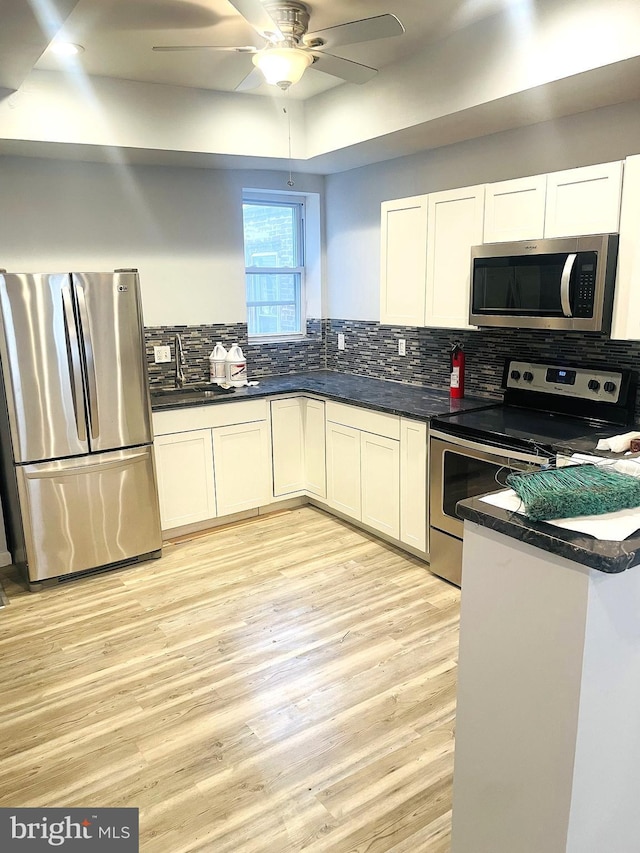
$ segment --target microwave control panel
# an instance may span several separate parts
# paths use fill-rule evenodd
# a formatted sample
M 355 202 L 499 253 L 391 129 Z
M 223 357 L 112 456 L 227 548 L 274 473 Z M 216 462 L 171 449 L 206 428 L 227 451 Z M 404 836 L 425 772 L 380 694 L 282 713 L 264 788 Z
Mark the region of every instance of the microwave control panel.
M 578 274 L 576 284 L 575 300 L 573 306 L 573 317 L 593 317 L 593 307 L 595 302 L 596 290 L 596 261 L 595 254 L 593 260 L 583 261 L 578 269 Z
M 514 360 L 507 366 L 506 385 L 509 389 L 518 389 L 548 394 L 554 394 L 581 399 L 612 403 L 618 403 L 622 380 L 622 373 L 614 370 L 572 367 L 555 364 L 535 363 L 524 361 Z

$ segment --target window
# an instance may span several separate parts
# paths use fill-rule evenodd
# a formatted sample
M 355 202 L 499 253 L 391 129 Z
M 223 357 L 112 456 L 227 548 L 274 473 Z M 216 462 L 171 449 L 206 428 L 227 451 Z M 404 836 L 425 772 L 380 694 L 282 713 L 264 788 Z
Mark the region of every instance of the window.
M 276 196 L 267 198 L 245 197 L 243 203 L 243 215 L 248 335 L 252 338 L 290 338 L 304 335 L 305 329 L 304 292 L 304 201 L 299 198 Z

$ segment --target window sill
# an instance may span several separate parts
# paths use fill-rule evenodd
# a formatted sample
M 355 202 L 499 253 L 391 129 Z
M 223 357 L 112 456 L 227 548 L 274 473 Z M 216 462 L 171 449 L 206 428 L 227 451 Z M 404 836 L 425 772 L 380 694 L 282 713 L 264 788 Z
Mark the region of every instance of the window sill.
M 249 347 L 255 346 L 259 346 L 263 344 L 277 344 L 300 343 L 304 344 L 317 342 L 321 340 L 321 336 L 311 336 L 303 334 L 298 335 L 284 336 L 268 336 L 250 337 L 248 340 Z

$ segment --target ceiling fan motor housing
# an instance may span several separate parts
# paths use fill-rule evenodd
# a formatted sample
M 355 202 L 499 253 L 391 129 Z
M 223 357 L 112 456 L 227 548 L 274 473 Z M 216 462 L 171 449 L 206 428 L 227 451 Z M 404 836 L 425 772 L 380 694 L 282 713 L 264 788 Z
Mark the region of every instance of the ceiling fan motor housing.
M 307 31 L 310 17 L 309 10 L 306 5 L 295 0 L 281 0 L 281 2 L 266 3 L 265 8 L 279 27 L 280 31 L 285 36 L 284 43 L 289 46 L 299 46 L 303 37 Z

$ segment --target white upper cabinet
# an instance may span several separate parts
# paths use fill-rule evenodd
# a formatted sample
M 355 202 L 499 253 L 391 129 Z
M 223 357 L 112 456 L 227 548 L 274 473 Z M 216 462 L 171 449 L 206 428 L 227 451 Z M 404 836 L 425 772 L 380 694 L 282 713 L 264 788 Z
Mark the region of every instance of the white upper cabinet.
M 627 158 L 625 163 L 620 222 L 620 235 L 617 276 L 615 290 L 611 338 L 622 340 L 640 340 L 640 154 Z
M 380 320 L 381 324 L 419 326 L 424 325 L 427 227 L 427 196 L 417 196 L 396 200 L 383 202 L 381 206 L 381 249 Z
M 425 325 L 430 327 L 453 328 L 470 328 L 468 321 L 470 288 L 470 247 L 483 243 L 484 186 L 475 186 L 430 194 L 428 198 L 427 233 L 427 261 Z
M 527 239 L 538 239 L 543 237 L 545 220 L 546 174 L 489 184 L 485 188 L 484 243 L 505 242 Z
M 620 213 L 623 167 L 623 162 L 612 162 L 551 173 L 547 177 L 547 189 L 544 236 L 548 238 L 603 233 L 618 232 L 620 225 Z
M 484 232 L 484 243 L 501 242 L 615 232 L 619 231 L 623 163 L 612 162 L 486 185 Z

